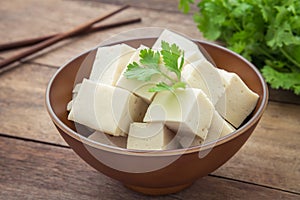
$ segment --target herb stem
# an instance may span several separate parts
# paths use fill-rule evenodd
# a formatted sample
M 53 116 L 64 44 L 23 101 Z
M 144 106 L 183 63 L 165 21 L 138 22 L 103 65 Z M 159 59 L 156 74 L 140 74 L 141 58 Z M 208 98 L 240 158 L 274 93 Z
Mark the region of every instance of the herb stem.
M 174 79 L 173 79 L 169 76 L 166 74 L 162 72 L 160 72 L 160 74 L 172 82 L 173 85 L 175 83 Z
M 260 47 L 262 48 L 258 48 L 259 51 L 269 58 L 269 59 L 276 60 L 267 50 L 266 51 L 264 47 Z
M 290 61 L 295 65 L 300 68 L 300 63 L 299 63 L 288 54 L 283 48 L 279 48 L 280 52 Z

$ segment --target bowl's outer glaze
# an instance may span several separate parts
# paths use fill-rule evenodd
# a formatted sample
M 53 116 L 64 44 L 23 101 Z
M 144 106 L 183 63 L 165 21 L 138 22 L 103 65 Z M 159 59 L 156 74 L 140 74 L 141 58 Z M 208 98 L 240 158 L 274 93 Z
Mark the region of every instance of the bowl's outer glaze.
M 220 68 L 237 73 L 249 87 L 260 96 L 258 103 L 248 122 L 245 123 L 240 129 L 224 138 L 220 139 L 212 150 L 203 158 L 199 158 L 199 151 L 205 151 L 205 148 L 196 147 L 188 149 L 185 151 L 157 153 L 152 155 L 144 152 L 133 153 L 126 150 L 117 150 L 95 145 L 91 145 L 83 138 L 78 138 L 69 128 L 76 130 L 73 122 L 67 120 L 68 113 L 66 110 L 67 103 L 72 99 L 72 90 L 75 82 L 80 82 L 83 77 L 88 77 L 95 55 L 95 50 L 85 53 L 71 61 L 63 67 L 56 74 L 49 85 L 46 96 L 46 102 L 48 111 L 57 128 L 64 139 L 77 154 L 91 166 L 104 174 L 121 182 L 130 188 L 146 194 L 166 194 L 179 191 L 193 183 L 197 179 L 206 175 L 214 171 L 232 157 L 241 147 L 246 141 L 255 128 L 266 106 L 268 98 L 268 93 L 266 85 L 263 79 L 254 66 L 244 59 L 236 54 L 224 48 L 210 43 L 197 41 L 211 56 L 218 68 Z M 100 156 L 101 160 L 105 160 L 116 165 L 120 164 L 133 169 L 138 166 L 142 167 L 156 163 L 162 163 L 166 160 L 174 158 L 183 152 L 183 155 L 166 167 L 153 171 L 142 173 L 131 173 L 117 170 L 100 162 L 94 155 Z M 134 47 L 138 47 L 141 43 L 150 46 L 156 40 L 152 39 L 144 39 L 124 42 Z M 81 62 L 86 62 L 84 70 L 78 78 L 78 72 Z

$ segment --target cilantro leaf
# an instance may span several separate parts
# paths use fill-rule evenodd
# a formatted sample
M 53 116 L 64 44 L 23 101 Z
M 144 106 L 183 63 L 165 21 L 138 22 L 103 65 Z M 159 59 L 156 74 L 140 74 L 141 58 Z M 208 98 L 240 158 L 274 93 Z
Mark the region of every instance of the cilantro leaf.
M 160 54 L 157 52 L 152 51 L 154 50 L 148 49 L 142 49 L 140 52 L 140 63 L 143 65 L 145 65 L 151 68 L 155 68 L 158 69 L 159 67 L 158 65 L 160 61 Z
M 186 86 L 186 83 L 184 82 L 178 82 L 172 85 L 173 90 L 174 89 L 183 88 L 183 90 Z
M 140 61 L 141 65 L 140 65 L 136 62 L 134 62 L 128 65 L 126 70 L 124 74 L 128 79 L 136 79 L 142 81 L 150 81 L 152 76 L 156 74 L 160 74 L 159 64 L 160 60 L 160 56 L 159 53 L 152 51 L 154 50 L 148 49 L 142 49 L 140 52 Z
M 195 2 L 193 1 L 195 0 L 180 0 L 178 5 L 178 9 L 183 11 L 184 13 L 188 13 L 190 9 L 190 4 Z
M 129 64 L 124 74 L 125 77 L 129 79 L 136 79 L 140 81 L 150 81 L 153 75 L 159 74 L 161 78 L 160 77 L 161 82 L 157 83 L 155 87 L 149 89 L 149 92 L 157 92 L 165 90 L 174 90 L 180 88 L 185 88 L 187 84 L 181 81 L 181 73 L 184 62 L 184 52 L 175 44 L 170 44 L 162 40 L 162 51 L 154 51 L 151 49 L 144 49 L 140 51 L 139 58 L 140 56 L 139 62 L 134 62 Z M 175 78 L 169 74 L 174 73 L 176 74 L 176 78 Z M 160 62 L 162 58 L 164 65 Z
M 244 0 L 199 0 L 198 7 L 200 12 L 194 13 L 194 20 L 205 38 L 212 40 L 218 40 L 225 44 L 230 49 L 240 54 L 253 63 L 261 70 L 264 77 L 273 88 L 281 88 L 291 90 L 300 95 L 298 83 L 296 79 L 299 75 L 300 67 L 300 0 L 290 0 L 286 1 L 282 0 L 262 0 L 264 1 Z M 180 0 L 180 8 L 191 3 L 189 0 Z
M 290 73 L 280 72 L 276 70 L 269 66 L 265 66 L 262 70 L 263 75 L 266 77 L 266 81 L 274 88 L 276 89 L 280 88 L 288 90 L 292 90 L 296 93 L 294 94 L 300 95 L 300 72 L 296 73 Z
M 156 85 L 156 86 L 149 89 L 149 92 L 158 92 L 168 90 L 172 90 L 172 87 L 170 86 L 164 82 L 161 82 Z
M 186 83 L 184 82 L 179 82 L 175 83 L 172 85 L 171 86 L 165 83 L 165 82 L 161 82 L 156 85 L 156 86 L 149 89 L 149 92 L 158 92 L 166 90 L 173 91 L 179 88 L 185 89 L 184 88 L 186 87 Z
M 170 44 L 164 41 L 162 41 L 161 46 L 162 47 L 161 54 L 166 67 L 171 71 L 175 73 L 176 74 L 178 79 L 180 80 L 181 76 L 181 69 L 183 64 L 182 59 L 179 65 L 178 60 L 183 53 L 176 44 L 174 44 L 170 45 Z
M 152 76 L 156 74 L 159 74 L 159 71 L 157 69 L 153 68 L 141 67 L 138 63 L 134 62 L 127 66 L 127 69 L 124 74 L 128 79 L 136 79 L 142 81 L 150 81 Z

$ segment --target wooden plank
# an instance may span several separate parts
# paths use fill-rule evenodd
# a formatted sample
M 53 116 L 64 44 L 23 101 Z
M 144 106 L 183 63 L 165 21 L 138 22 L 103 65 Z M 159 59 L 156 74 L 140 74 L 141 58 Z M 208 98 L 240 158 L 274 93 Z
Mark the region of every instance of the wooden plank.
M 31 142 L 1 137 L 0 142 L 0 198 L 19 199 L 116 199 L 154 199 L 154 198 L 138 194 L 127 189 L 118 182 L 109 178 L 94 170 L 76 156 L 70 149 Z M 179 193 L 155 198 L 158 199 L 198 199 L 202 198 L 211 199 L 282 199 L 295 199 L 300 197 L 299 195 L 258 186 L 209 176 L 203 178 L 198 181 L 191 187 Z
M 270 186 L 278 187 L 300 193 L 300 159 L 299 155 L 300 139 L 300 106 L 273 102 L 270 102 L 266 111 L 263 116 L 261 121 L 253 134 L 247 142 L 237 154 L 227 163 L 214 173 L 215 174 L 240 180 L 244 180 Z
M 1 38 L 1 42 L 17 40 L 27 37 L 38 36 L 60 32 L 69 29 L 90 19 L 98 16 L 111 9 L 119 7 L 115 5 L 102 4 L 90 2 L 79 2 L 75 3 L 69 1 L 55 0 L 48 1 L 32 0 L 23 1 L 21 0 L 14 0 L 12 1 L 1 1 L 0 12 L 0 22 L 1 32 L 5 37 Z M 98 5 L 98 10 L 92 7 Z
M 62 32 L 91 19 L 105 13 L 110 9 L 114 9 L 118 6 L 103 4 L 100 5 L 101 9 L 93 9 L 93 2 L 87 2 L 83 7 L 83 3 L 76 3 L 74 7 L 70 2 L 58 0 L 47 1 L 31 0 L 26 1 L 18 0 L 13 1 L 2 1 L 0 8 L 0 28 L 1 42 L 6 42 L 28 38 Z M 35 56 L 42 55 L 46 52 L 51 52 L 58 48 L 59 48 L 76 39 L 74 38 L 70 41 L 64 41 L 42 51 Z M 23 49 L 18 50 L 11 50 L 0 54 L 1 57 L 6 57 L 17 53 Z M 59 66 L 71 57 L 64 57 L 64 60 L 54 66 Z M 83 13 L 80 15 L 76 14 L 78 13 Z M 57 61 L 57 58 L 53 59 Z
M 18 0 L 13 1 L 7 1 L 1 2 L 0 11 L 0 31 L 1 42 L 6 42 L 36 36 L 40 36 L 51 33 L 63 31 L 106 12 L 110 9 L 115 9 L 117 5 L 96 2 L 76 1 L 62 1 L 56 0 L 48 1 L 30 0 L 26 1 Z M 143 8 L 134 8 L 134 7 L 121 12 L 102 23 L 107 23 L 121 19 L 127 19 L 135 17 L 142 17 L 142 23 L 125 26 L 87 35 L 85 36 L 70 39 L 59 43 L 42 51 L 30 59 L 35 62 L 53 66 L 60 66 L 73 57 L 96 46 L 108 38 L 116 34 L 139 28 L 152 27 L 157 27 L 168 28 L 186 34 L 192 38 L 201 39 L 202 37 L 193 21 L 191 16 L 180 13 L 161 13 L 161 11 L 151 10 Z M 18 53 L 18 51 L 9 51 L 0 54 L 0 57 L 6 57 L 13 54 Z M 48 15 L 41 14 L 46 12 Z
M 56 70 L 56 68 L 45 67 L 38 65 L 25 64 L 0 76 L 0 81 L 0 129 L 0 133 L 8 134 L 14 136 L 21 137 L 59 144 L 65 144 L 54 127 L 44 105 L 44 99 L 46 87 L 49 80 Z
M 273 101 L 288 103 L 299 104 L 300 106 L 300 95 L 297 95 L 290 91 L 281 89 L 273 89 L 269 87 L 270 99 Z
M 215 174 L 220 176 L 232 178 L 293 191 L 300 192 L 300 163 L 298 151 L 300 144 L 299 124 L 300 114 L 300 106 L 298 105 L 270 102 L 266 111 L 262 119 L 257 128 L 244 147 L 239 151 L 235 157 L 219 169 Z M 0 82 L 0 132 L 8 135 L 65 145 L 58 133 L 52 124 L 44 106 L 44 94 L 48 80 L 57 69 L 33 64 L 27 64 L 3 75 Z

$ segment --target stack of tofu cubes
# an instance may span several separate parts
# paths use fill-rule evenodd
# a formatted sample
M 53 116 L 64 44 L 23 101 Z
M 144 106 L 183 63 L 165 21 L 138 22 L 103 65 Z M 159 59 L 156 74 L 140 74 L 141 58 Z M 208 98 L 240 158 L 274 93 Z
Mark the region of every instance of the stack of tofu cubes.
M 148 90 L 163 79 L 155 75 L 150 81 L 146 82 L 133 79 L 128 79 L 123 75 L 129 63 L 138 62 L 141 49 L 149 48 L 141 45 L 137 50 L 125 44 L 103 47 L 98 48 L 92 70 L 89 79 L 84 79 L 81 84 L 75 86 L 73 92 L 73 99 L 68 105 L 69 114 L 68 119 L 96 130 L 90 138 L 97 138 L 94 134 L 108 134 L 112 136 L 123 137 L 128 149 L 149 150 L 160 150 L 182 148 L 213 141 L 232 132 L 239 127 L 256 106 L 259 96 L 248 88 L 238 75 L 215 67 L 203 55 L 195 43 L 184 37 L 165 29 L 151 48 L 155 50 L 161 50 L 161 41 L 165 41 L 171 44 L 175 43 L 185 53 L 185 60 L 182 72 L 182 80 L 187 83 L 187 88 L 173 91 L 149 92 Z

